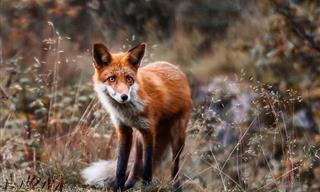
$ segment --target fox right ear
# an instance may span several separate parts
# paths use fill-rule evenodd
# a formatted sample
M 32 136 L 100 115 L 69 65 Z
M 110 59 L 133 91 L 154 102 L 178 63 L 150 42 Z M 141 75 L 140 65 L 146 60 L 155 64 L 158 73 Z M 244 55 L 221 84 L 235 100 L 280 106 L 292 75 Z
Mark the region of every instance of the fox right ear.
M 110 53 L 108 49 L 105 45 L 100 43 L 97 43 L 93 45 L 93 56 L 94 64 L 96 68 L 100 68 L 106 66 L 111 62 L 112 58 Z

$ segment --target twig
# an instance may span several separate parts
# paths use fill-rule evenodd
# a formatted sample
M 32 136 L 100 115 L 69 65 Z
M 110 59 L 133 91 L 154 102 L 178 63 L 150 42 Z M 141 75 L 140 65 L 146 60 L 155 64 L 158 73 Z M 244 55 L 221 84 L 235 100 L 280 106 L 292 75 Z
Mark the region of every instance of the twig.
M 251 123 L 244 133 L 241 137 L 238 142 L 228 156 L 226 161 L 224 163 L 221 169 L 222 170 L 224 169 L 231 156 L 233 153 L 241 143 L 243 139 L 246 135 L 250 128 L 254 123 L 256 121 L 257 117 L 251 122 Z
M 291 27 L 294 33 L 299 37 L 307 41 L 310 47 L 319 52 L 320 52 L 320 47 L 316 42 L 314 38 L 314 35 L 308 33 L 304 30 L 302 26 L 300 26 L 298 22 L 295 21 L 295 17 L 292 13 L 292 10 L 288 4 L 282 4 L 274 3 L 277 12 L 282 15 L 287 19 L 288 23 Z
M 115 137 L 116 132 L 115 129 L 112 129 L 112 132 L 106 148 L 105 153 L 105 159 L 108 159 L 110 155 L 110 152 L 111 146 Z
M 236 182 L 233 178 L 223 171 L 218 167 L 216 167 L 211 163 L 207 161 L 203 161 L 205 162 L 210 166 L 209 168 L 212 168 L 218 171 L 219 171 L 220 174 L 222 174 L 235 184 L 241 191 L 245 191 L 238 182 Z M 206 171 L 207 171 L 208 167 L 207 169 L 206 169 L 202 171 L 201 171 L 199 175 Z
M 292 172 L 298 169 L 300 167 L 296 167 L 290 170 L 284 174 L 276 178 L 275 181 L 273 181 L 263 186 L 256 190 L 259 191 L 264 188 L 272 184 L 275 184 L 277 180 L 278 180 L 286 176 Z
M 0 99 L 8 99 L 9 98 L 8 95 L 0 85 Z
M 216 166 L 219 171 L 219 173 L 224 189 L 224 191 L 227 191 L 227 187 L 226 187 L 224 179 L 221 172 L 221 169 L 216 158 L 214 154 L 211 145 L 210 147 L 210 151 L 212 156 L 213 156 Z

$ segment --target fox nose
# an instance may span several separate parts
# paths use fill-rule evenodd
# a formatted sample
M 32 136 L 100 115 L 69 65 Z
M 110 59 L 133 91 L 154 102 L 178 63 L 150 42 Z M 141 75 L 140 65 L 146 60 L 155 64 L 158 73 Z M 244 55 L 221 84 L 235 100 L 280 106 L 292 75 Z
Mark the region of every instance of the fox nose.
M 122 101 L 126 101 L 128 99 L 128 95 L 127 94 L 123 94 L 119 97 L 121 97 Z

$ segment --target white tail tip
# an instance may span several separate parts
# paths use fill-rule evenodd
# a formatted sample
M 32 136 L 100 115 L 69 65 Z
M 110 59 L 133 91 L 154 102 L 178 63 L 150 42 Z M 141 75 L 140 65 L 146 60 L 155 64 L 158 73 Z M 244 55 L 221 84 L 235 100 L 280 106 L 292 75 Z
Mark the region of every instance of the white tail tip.
M 116 161 L 109 161 L 101 160 L 91 164 L 90 166 L 84 169 L 81 173 L 82 176 L 85 181 L 86 184 L 91 185 L 95 185 L 101 187 L 107 187 L 111 185 L 115 178 L 116 168 Z

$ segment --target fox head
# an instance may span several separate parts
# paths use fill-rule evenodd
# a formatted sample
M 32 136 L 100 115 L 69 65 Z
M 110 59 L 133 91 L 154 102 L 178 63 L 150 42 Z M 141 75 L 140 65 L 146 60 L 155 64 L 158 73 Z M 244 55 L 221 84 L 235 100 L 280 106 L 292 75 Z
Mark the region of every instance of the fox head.
M 136 93 L 138 86 L 136 82 L 137 80 L 137 72 L 145 52 L 146 44 L 142 43 L 134 47 L 126 52 L 114 53 L 110 53 L 108 49 L 105 45 L 98 43 L 100 44 L 94 44 L 93 49 L 93 61 L 95 72 L 93 79 L 95 84 L 96 90 L 104 93 L 108 95 L 113 99 L 119 103 L 127 103 L 133 98 Z

